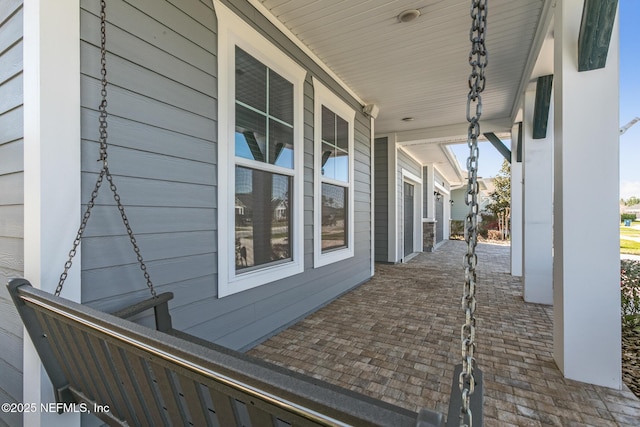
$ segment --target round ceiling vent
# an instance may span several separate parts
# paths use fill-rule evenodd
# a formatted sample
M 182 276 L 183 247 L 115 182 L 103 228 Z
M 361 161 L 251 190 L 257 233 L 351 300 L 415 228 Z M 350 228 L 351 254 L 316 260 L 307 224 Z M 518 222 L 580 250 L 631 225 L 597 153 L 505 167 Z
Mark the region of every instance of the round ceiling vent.
M 409 22 L 414 20 L 421 15 L 420 11 L 415 9 L 409 9 L 411 10 L 406 10 L 402 12 L 398 15 L 398 21 L 404 23 Z

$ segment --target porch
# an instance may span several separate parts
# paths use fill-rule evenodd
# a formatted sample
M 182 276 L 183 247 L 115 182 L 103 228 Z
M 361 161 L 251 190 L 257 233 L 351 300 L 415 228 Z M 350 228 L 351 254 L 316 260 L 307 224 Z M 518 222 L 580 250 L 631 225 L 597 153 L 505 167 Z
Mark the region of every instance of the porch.
M 459 241 L 448 241 L 435 253 L 422 253 L 407 264 L 376 265 L 376 274 L 371 280 L 251 350 L 250 354 L 359 392 L 414 410 L 427 407 L 446 413 L 450 393 L 453 367 L 459 360 L 459 326 L 463 320 L 460 304 L 463 276 L 461 261 L 466 245 Z M 620 391 L 565 379 L 553 360 L 553 315 L 551 307 L 523 302 L 521 278 L 510 276 L 509 246 L 478 244 L 478 363 L 485 375 L 485 425 L 552 426 L 588 425 L 601 426 L 637 426 L 640 419 L 640 400 L 625 387 Z

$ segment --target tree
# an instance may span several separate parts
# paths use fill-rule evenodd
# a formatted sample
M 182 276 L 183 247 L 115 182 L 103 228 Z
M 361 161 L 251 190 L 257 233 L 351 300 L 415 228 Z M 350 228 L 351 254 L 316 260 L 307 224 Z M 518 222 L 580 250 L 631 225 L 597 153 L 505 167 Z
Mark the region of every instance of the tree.
M 633 206 L 639 204 L 640 204 L 640 198 L 636 197 L 637 196 L 633 196 L 624 201 L 623 199 L 623 203 L 627 206 Z
M 510 163 L 504 160 L 500 170 L 497 175 L 493 180 L 495 189 L 489 196 L 491 201 L 487 208 L 498 220 L 498 225 L 501 236 L 504 238 L 508 235 L 510 215 L 511 193 L 511 176 Z

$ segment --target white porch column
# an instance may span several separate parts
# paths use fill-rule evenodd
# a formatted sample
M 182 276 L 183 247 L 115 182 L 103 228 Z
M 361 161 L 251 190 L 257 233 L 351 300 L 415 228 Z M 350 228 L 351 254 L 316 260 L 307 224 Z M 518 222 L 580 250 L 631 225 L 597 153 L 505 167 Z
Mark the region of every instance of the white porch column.
M 79 225 L 80 213 L 80 41 L 79 0 L 24 0 L 24 196 L 24 275 L 34 286 L 50 292 L 54 291 Z M 51 385 L 25 330 L 23 365 L 23 402 L 37 405 L 55 402 Z M 80 425 L 79 414 L 52 414 L 37 412 L 24 414 L 24 426 L 66 426 Z M 66 281 L 63 297 L 80 301 L 80 253 L 74 260 L 73 270 Z
M 398 182 L 397 159 L 397 135 L 394 133 L 387 136 L 388 188 L 388 196 L 387 205 L 389 222 L 388 229 L 388 262 L 395 263 L 400 260 L 401 255 L 399 255 L 398 238 L 399 229 L 398 224 Z
M 522 276 L 523 268 L 523 196 L 522 173 L 522 163 L 517 161 L 517 151 L 518 125 L 515 125 L 511 134 L 511 206 L 511 243 L 510 247 L 511 253 L 511 274 L 518 277 Z
M 522 170 L 524 186 L 523 195 L 523 268 L 524 298 L 526 302 L 545 304 L 553 304 L 552 210 L 553 188 L 553 101 L 550 107 L 547 134 L 546 138 L 540 139 L 533 139 L 534 108 L 536 95 L 536 90 L 525 92 L 524 101 L 523 139 L 522 153 L 523 157 Z
M 555 9 L 554 99 L 555 103 L 554 179 L 554 357 L 566 378 L 621 389 L 621 352 L 619 242 L 619 146 L 619 35 L 617 18 L 614 26 L 605 68 L 584 72 L 577 72 L 577 47 L 583 0 L 559 0 Z

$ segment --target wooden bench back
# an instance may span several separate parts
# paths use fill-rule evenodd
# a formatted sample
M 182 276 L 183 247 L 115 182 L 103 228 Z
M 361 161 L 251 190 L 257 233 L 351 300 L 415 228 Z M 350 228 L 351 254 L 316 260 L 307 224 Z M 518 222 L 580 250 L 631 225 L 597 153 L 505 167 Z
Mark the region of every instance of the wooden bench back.
M 133 323 L 33 288 L 25 279 L 14 279 L 8 285 L 10 293 L 53 384 L 58 401 L 84 403 L 90 408 L 109 408 L 94 414 L 111 425 L 150 426 L 264 426 L 375 425 L 392 426 L 441 425 L 441 415 L 425 410 L 418 414 L 299 374 L 231 350 L 212 344 L 205 346 Z

